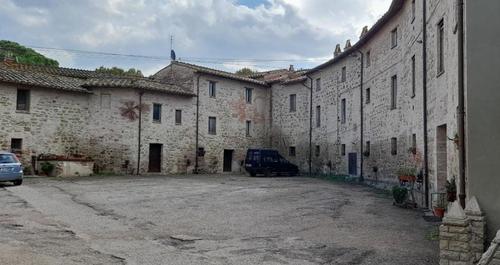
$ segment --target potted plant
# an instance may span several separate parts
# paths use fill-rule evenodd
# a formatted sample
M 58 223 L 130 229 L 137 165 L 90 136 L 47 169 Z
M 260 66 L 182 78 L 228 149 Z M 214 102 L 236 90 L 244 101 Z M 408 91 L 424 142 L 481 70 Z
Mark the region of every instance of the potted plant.
M 400 181 L 408 181 L 413 182 L 416 180 L 417 170 L 416 168 L 410 167 L 400 167 L 402 168 L 398 169 L 397 174 Z
M 405 202 L 407 195 L 408 191 L 405 187 L 401 187 L 396 185 L 392 189 L 392 194 L 396 205 L 401 205 Z
M 446 210 L 446 205 L 445 198 L 446 194 L 444 193 L 432 193 L 431 196 L 432 206 L 433 212 L 436 217 L 443 218 Z
M 455 176 L 448 180 L 446 182 L 447 200 L 449 202 L 454 202 L 456 199 L 457 189 L 456 184 L 456 180 Z
M 50 163 L 46 162 L 45 162 L 41 164 L 41 169 L 44 174 L 48 176 L 51 174 L 54 168 L 54 165 Z

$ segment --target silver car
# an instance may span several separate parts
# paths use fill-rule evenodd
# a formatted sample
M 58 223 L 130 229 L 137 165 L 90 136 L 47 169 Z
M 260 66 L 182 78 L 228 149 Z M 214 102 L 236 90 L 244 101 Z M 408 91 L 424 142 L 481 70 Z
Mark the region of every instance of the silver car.
M 16 156 L 17 155 L 7 152 L 0 152 L 0 181 L 12 181 L 14 185 L 21 185 L 23 181 L 23 169 L 22 165 Z

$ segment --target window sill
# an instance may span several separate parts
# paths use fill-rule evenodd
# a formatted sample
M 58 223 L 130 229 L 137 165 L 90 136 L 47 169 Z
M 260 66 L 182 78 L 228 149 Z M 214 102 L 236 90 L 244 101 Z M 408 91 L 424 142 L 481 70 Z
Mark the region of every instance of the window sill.
M 28 110 L 16 110 L 16 113 L 23 114 L 30 114 L 30 111 Z
M 182 123 L 175 123 L 176 126 L 182 125 Z
M 161 124 L 161 121 L 157 121 L 153 120 L 153 123 L 157 124 Z

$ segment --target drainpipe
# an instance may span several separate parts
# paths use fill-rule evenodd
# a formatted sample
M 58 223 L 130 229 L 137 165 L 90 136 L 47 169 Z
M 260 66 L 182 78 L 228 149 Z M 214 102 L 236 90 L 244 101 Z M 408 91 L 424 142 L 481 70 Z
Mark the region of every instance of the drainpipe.
M 459 180 L 460 178 L 459 197 L 460 203 L 463 208 L 465 208 L 466 190 L 466 182 L 465 169 L 466 165 L 465 140 L 465 113 L 464 78 L 464 25 L 463 21 L 464 17 L 464 0 L 457 0 L 458 20 L 458 98 L 458 124 L 459 152 Z
M 199 88 L 200 84 L 200 80 L 201 74 L 199 73 L 197 77 L 197 85 L 196 83 L 197 88 L 196 105 L 196 116 L 195 143 L 195 168 L 193 173 L 198 175 L 199 167 L 199 152 L 198 154 L 199 146 L 199 107 L 200 99 L 199 101 L 200 92 L 199 94 L 200 89 Z
M 140 171 L 141 153 L 141 143 L 142 123 L 142 98 L 144 93 L 145 92 L 141 91 L 139 93 L 139 103 L 138 114 L 139 118 L 138 127 L 138 148 L 137 153 L 138 151 L 137 158 L 137 168 L 136 175 L 140 175 Z
M 364 125 L 364 116 L 363 109 L 364 105 L 363 100 L 363 92 L 364 66 L 364 53 L 358 50 L 357 52 L 359 53 L 360 57 L 360 68 L 361 66 L 360 75 L 360 132 L 360 164 L 360 176 L 359 181 L 362 182 L 364 181 L 363 171 L 364 157 L 364 137 L 363 133 Z
M 312 127 L 313 124 L 312 119 L 312 114 L 313 106 L 312 108 L 313 100 L 313 79 L 308 75 L 305 76 L 310 80 L 310 88 L 309 86 L 310 92 L 310 105 L 309 112 L 310 110 L 309 117 L 309 163 L 309 177 L 313 176 L 312 175 Z
M 427 120 L 427 52 L 426 54 L 427 46 L 427 38 L 426 34 L 427 32 L 426 23 L 427 25 L 426 18 L 427 20 L 426 13 L 426 0 L 423 0 L 423 16 L 422 23 L 423 21 L 422 30 L 423 34 L 422 41 L 423 47 L 422 51 L 423 65 L 423 81 L 422 79 L 423 85 L 423 123 L 424 155 L 424 180 L 425 200 L 425 204 L 428 209 L 430 207 L 429 202 L 429 178 L 428 173 L 429 175 L 428 164 L 428 143 Z

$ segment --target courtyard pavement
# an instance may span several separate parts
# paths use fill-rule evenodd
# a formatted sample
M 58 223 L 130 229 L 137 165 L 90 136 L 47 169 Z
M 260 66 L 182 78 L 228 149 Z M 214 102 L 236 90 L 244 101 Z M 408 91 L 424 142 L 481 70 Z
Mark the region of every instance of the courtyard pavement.
M 291 178 L 252 178 L 241 175 L 189 175 L 185 176 L 152 176 L 94 177 L 62 180 L 46 178 L 28 178 L 22 186 L 17 187 L 6 185 L 0 187 L 0 263 L 20 265 L 29 264 L 183 264 L 295 264 L 299 265 L 318 264 L 402 264 L 407 265 L 438 264 L 438 242 L 432 239 L 437 224 L 424 222 L 421 212 L 394 207 L 390 197 L 367 187 L 328 182 L 323 180 L 299 177 Z

